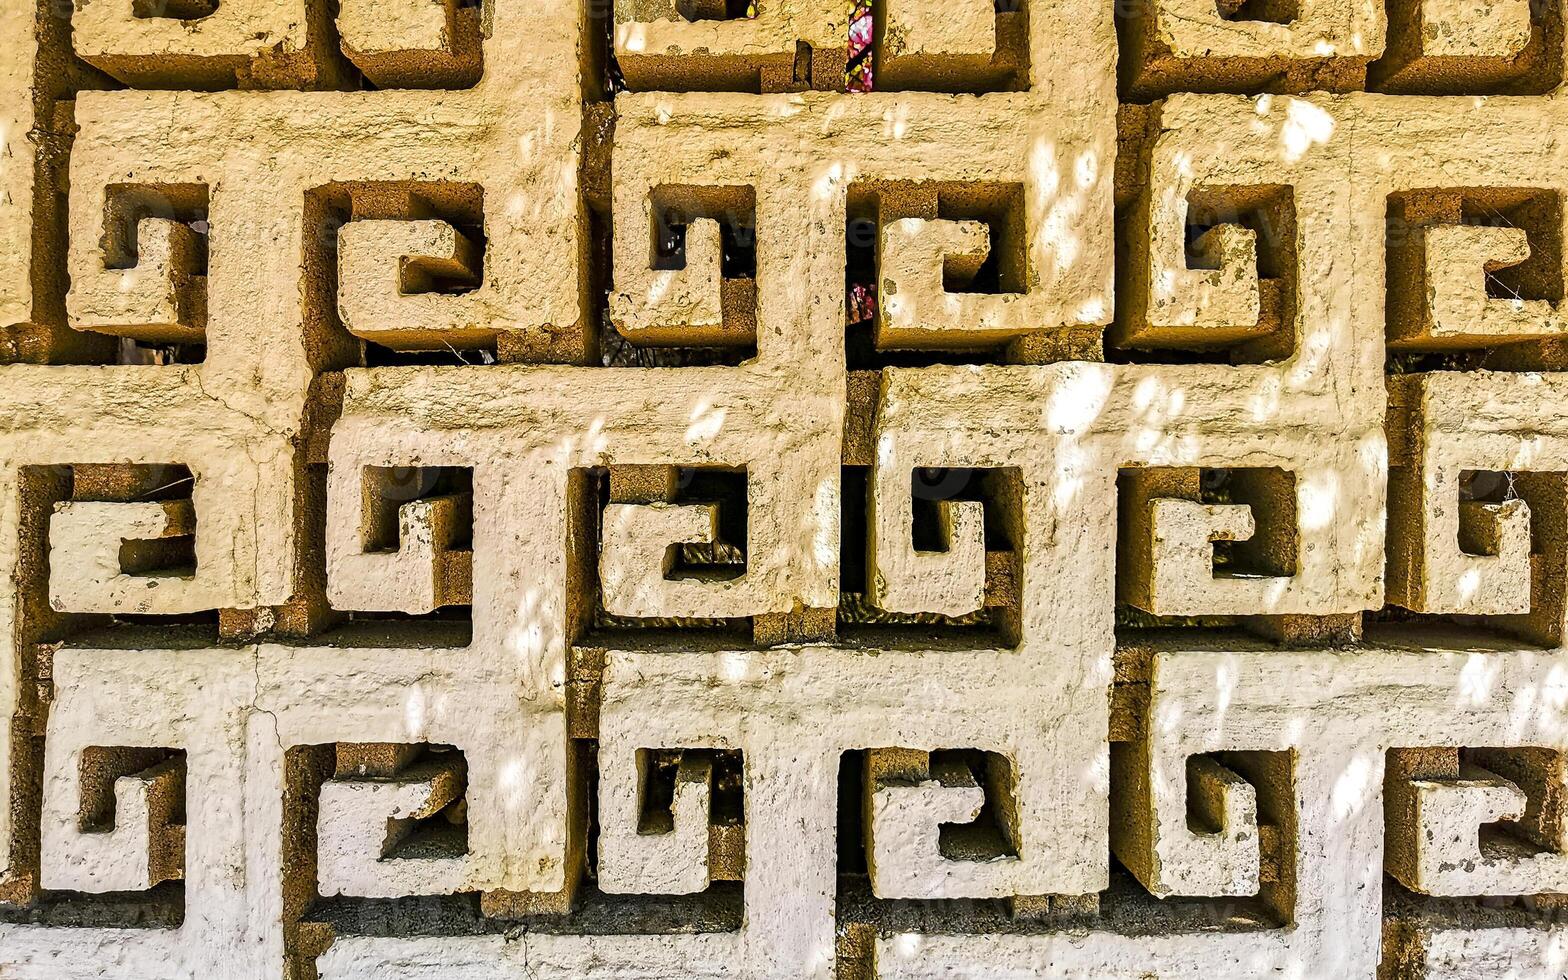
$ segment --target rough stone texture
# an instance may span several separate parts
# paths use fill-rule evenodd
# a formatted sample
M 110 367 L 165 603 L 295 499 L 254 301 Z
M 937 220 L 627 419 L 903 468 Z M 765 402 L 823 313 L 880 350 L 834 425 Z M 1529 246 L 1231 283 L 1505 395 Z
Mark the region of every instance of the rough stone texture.
M 1568 975 L 1568 416 L 1562 10 L 1556 2 L 1450 0 L 889 1 L 872 5 L 874 92 L 843 92 L 851 6 L 814 0 L 619 0 L 615 4 L 437 0 L 11 0 L 0 12 L 0 921 L 0 976 L 20 978 L 813 978 L 1547 978 Z
M 35 13 L 25 4 L 7 4 L 0 12 L 0 232 L 9 246 L 0 251 L 0 327 L 8 328 L 31 318 L 31 293 L 34 145 L 29 137 L 34 125 L 33 81 L 38 43 L 32 30 Z

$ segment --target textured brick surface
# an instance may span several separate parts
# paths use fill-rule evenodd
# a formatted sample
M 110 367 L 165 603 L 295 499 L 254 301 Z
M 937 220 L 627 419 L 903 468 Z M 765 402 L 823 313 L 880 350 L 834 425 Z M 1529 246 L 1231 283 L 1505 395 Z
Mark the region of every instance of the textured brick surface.
M 1568 972 L 1568 436 L 1563 13 L 1558 0 L 889 0 L 885 3 L 741 0 L 0 0 L 0 650 L 0 978 L 812 980 L 1186 977 L 1555 978 Z M 873 21 L 871 92 L 844 90 L 865 16 Z

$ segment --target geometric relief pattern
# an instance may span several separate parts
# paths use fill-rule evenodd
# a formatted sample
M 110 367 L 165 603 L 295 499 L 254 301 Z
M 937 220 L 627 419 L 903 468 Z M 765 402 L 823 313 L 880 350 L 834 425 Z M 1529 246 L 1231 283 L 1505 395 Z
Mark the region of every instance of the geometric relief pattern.
M 0 976 L 26 978 L 548 978 L 1501 977 L 1568 977 L 1568 416 L 1563 11 L 1560 0 L 993 0 L 582 0 L 11 0 L 0 7 L 0 831 Z

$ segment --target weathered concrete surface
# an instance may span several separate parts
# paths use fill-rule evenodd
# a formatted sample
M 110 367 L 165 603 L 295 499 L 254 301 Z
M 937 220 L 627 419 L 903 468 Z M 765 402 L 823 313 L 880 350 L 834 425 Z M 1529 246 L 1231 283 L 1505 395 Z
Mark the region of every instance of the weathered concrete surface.
M 0 251 L 0 327 L 22 322 L 31 317 L 31 249 L 34 166 L 34 148 L 28 136 L 34 125 L 33 77 L 37 44 L 33 31 L 34 11 L 26 4 L 8 4 L 0 15 L 0 93 L 0 234 L 9 246 Z
M 1562 368 L 1564 146 L 1558 15 L 1519 4 L 1163 0 L 1122 26 L 1100 0 L 996 5 L 905 0 L 878 5 L 877 92 L 842 93 L 847 10 L 814 2 L 550 4 L 537 0 L 346 0 L 341 4 L 177 0 L 160 10 L 89 0 L 62 31 L 12 3 L 1 12 L 0 321 L 20 341 L 0 372 L 0 767 L 0 975 L 21 977 L 636 978 L 1555 977 L 1568 935 L 1552 915 L 1568 888 L 1568 653 L 1568 390 Z M 33 197 L 54 184 L 70 212 L 58 229 Z

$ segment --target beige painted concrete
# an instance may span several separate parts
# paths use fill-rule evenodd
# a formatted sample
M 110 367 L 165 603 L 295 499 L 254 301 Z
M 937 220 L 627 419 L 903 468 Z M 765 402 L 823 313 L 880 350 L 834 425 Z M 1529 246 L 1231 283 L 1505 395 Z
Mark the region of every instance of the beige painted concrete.
M 1145 102 L 1117 113 L 1117 30 L 1109 3 L 1069 0 L 997 15 L 992 4 L 889 0 L 880 92 L 841 94 L 846 11 L 840 4 L 758 0 L 754 16 L 726 17 L 722 4 L 620 1 L 599 21 L 579 4 L 344 0 L 330 26 L 323 5 L 232 0 L 181 23 L 108 0 L 72 12 L 75 54 L 114 80 L 67 81 L 61 32 L 42 23 L 39 60 L 18 4 L 0 13 L 1 324 L 14 341 L 0 370 L 0 733 L 0 899 L 183 889 L 179 928 L 66 927 L 17 914 L 0 923 L 0 976 L 258 978 L 478 978 L 1374 977 L 1557 976 L 1568 934 L 1550 914 L 1568 887 L 1568 655 L 1568 384 L 1561 366 L 1562 213 L 1537 198 L 1568 193 L 1562 98 L 1525 92 L 1560 27 L 1521 19 L 1522 5 L 1321 0 L 1243 5 L 1162 0 L 1128 39 L 1125 83 Z M 527 923 L 476 934 L 339 935 L 301 917 L 317 897 L 408 899 L 469 894 Z M 849 219 L 870 220 L 880 304 L 859 345 L 892 367 L 851 370 L 844 312 Z M 710 366 L 599 367 L 600 347 L 720 349 Z M 870 902 L 840 901 L 839 833 L 858 833 Z M 744 495 L 700 500 L 682 475 L 707 469 L 744 477 Z M 962 498 L 919 498 L 918 473 L 979 473 Z M 629 89 L 598 102 L 596 41 L 614 54 Z M 630 906 L 676 902 L 680 927 L 650 932 Z M 733 929 L 686 929 L 738 893 Z M 755 269 L 737 273 L 728 241 L 755 232 Z M 589 810 L 597 817 L 596 881 L 586 879 Z M 685 237 L 671 256 L 659 223 L 672 215 Z M 459 488 L 406 480 L 466 470 Z

